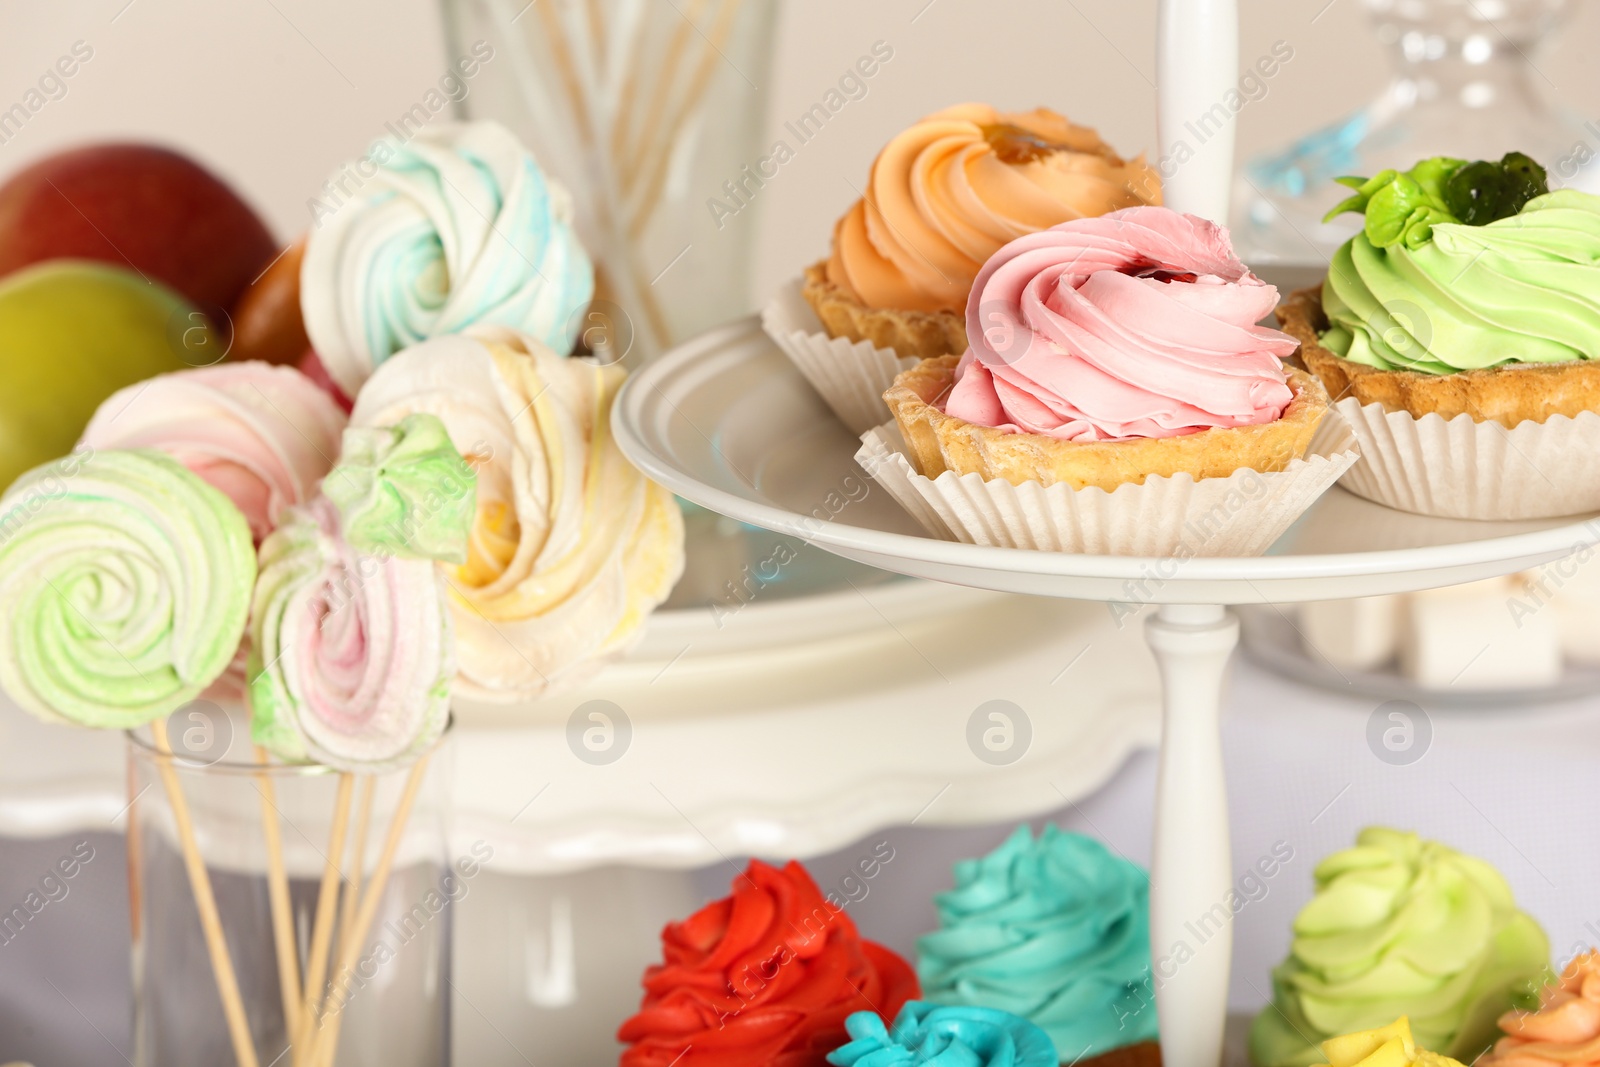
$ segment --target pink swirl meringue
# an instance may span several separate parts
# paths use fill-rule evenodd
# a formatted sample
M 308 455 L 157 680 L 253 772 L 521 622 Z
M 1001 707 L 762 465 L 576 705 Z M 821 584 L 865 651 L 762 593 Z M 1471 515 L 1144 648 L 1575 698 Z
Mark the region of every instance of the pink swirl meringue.
M 309 502 L 338 454 L 346 418 L 329 394 L 296 369 L 253 361 L 221 364 L 160 375 L 116 392 L 98 408 L 80 442 L 97 451 L 112 449 L 151 449 L 168 454 L 231 499 L 245 515 L 257 544 L 276 526 L 285 508 Z
M 382 773 L 410 765 L 438 739 L 449 718 L 449 687 L 455 672 L 453 632 L 442 585 L 432 560 L 357 552 L 344 538 L 341 518 L 333 502 L 320 496 L 303 508 L 292 509 L 261 547 L 250 621 L 250 696 L 253 740 L 286 761 L 312 760 L 352 773 Z
M 1234 254 L 1224 227 L 1162 207 L 1134 207 L 1095 218 L 1076 219 L 1011 241 L 987 261 L 974 283 L 967 305 L 967 332 L 972 344 L 960 363 L 945 412 L 973 424 L 1073 441 L 1094 441 L 1177 436 L 1211 428 L 1257 425 L 1276 421 L 1293 398 L 1281 360 L 1294 352 L 1298 342 L 1282 332 L 1254 325 L 1277 305 L 1277 289 L 1254 276 Z

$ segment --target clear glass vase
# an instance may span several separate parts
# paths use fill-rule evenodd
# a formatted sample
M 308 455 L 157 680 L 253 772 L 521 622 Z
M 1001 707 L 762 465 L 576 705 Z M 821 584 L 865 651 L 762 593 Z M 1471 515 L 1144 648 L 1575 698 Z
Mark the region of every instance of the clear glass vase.
M 1407 169 L 1421 159 L 1441 155 L 1470 159 L 1498 159 L 1508 151 L 1523 151 L 1548 167 L 1551 185 L 1599 189 L 1594 131 L 1556 101 L 1548 80 L 1538 69 L 1539 56 L 1559 27 L 1570 0 L 1366 0 L 1375 33 L 1391 53 L 1395 75 L 1380 97 L 1350 117 L 1248 161 L 1236 178 L 1232 221 L 1236 247 L 1251 264 L 1322 264 L 1358 229 L 1360 217 L 1349 213 L 1324 224 L 1322 216 L 1349 193 L 1333 179 L 1343 175 L 1369 176 L 1387 168 Z
M 199 700 L 170 718 L 170 756 L 146 730 L 129 733 L 128 865 L 132 918 L 135 1067 L 213 1067 L 240 1062 L 236 1041 L 245 1029 L 259 1067 L 440 1067 L 450 1061 L 452 908 L 480 869 L 477 857 L 450 858 L 447 833 L 452 782 L 445 740 L 416 772 L 355 776 L 322 767 L 257 763 L 242 718 Z M 233 1027 L 186 842 L 191 842 L 203 868 L 205 887 L 237 991 L 238 1020 Z M 310 1021 L 295 1032 L 290 1020 L 307 1017 L 307 987 L 317 990 Z
M 765 0 L 537 0 L 441 0 L 451 55 L 480 58 L 461 107 L 468 117 L 497 119 L 518 133 L 574 196 L 578 229 L 597 266 L 596 300 L 580 336 L 583 344 L 637 361 L 750 310 L 749 271 L 755 228 L 752 210 L 764 180 L 752 170 L 763 164 L 764 85 L 768 84 L 778 4 Z

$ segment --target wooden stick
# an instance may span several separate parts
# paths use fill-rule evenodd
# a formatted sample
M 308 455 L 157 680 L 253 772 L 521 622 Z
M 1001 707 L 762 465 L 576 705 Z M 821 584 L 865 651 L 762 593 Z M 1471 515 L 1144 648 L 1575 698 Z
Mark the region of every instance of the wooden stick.
M 555 0 L 540 0 L 535 5 L 544 24 L 553 58 L 568 98 L 568 103 L 576 119 L 576 125 L 582 139 L 587 144 L 593 141 L 593 130 L 584 93 L 580 85 L 569 44 L 555 8 Z
M 370 930 L 383 896 L 413 806 L 420 789 L 430 757 L 425 754 L 412 767 L 392 817 L 384 846 L 361 901 L 350 937 L 342 939 L 339 959 L 333 974 L 332 991 L 336 991 L 355 969 L 361 948 Z M 337 1046 L 344 1010 L 342 1004 L 316 1033 L 310 1064 L 314 1067 L 331 1066 Z
M 300 965 L 295 943 L 289 885 L 284 863 L 280 828 L 272 776 L 264 769 L 255 775 L 260 794 L 263 833 L 267 854 L 269 900 L 278 968 L 285 1032 L 290 1042 L 290 1059 L 293 1067 L 299 1067 L 302 1061 L 293 1039 L 298 1032 L 301 1006 Z M 256 762 L 265 769 L 269 765 L 266 750 L 255 745 Z
M 650 106 L 640 130 L 640 149 L 647 141 L 654 140 L 655 130 L 660 126 L 666 105 L 671 97 L 678 67 L 692 31 L 705 6 L 706 0 L 693 0 L 679 22 L 669 43 L 667 53 L 662 63 L 655 91 L 650 94 Z M 633 191 L 642 172 L 640 150 L 636 148 L 623 163 L 623 193 L 628 194 Z
M 152 733 L 158 753 L 157 767 L 172 810 L 192 891 L 195 898 L 238 1067 L 260 1067 L 205 862 L 198 847 L 191 815 L 176 771 L 172 764 L 172 754 L 164 718 L 151 722 Z
M 648 161 L 649 168 L 649 182 L 646 193 L 637 201 L 629 222 L 629 237 L 636 241 L 653 216 L 664 193 L 668 168 L 676 144 L 686 123 L 698 109 L 708 88 L 741 7 L 742 0 L 725 0 L 720 8 L 707 45 L 691 78 L 688 91 L 668 124 L 665 136 L 659 143 L 659 148 Z M 646 128 L 645 135 L 654 138 L 654 130 Z
M 338 950 L 334 959 L 343 958 L 353 934 L 353 927 L 362 888 L 365 851 L 377 779 L 377 775 L 364 775 L 362 782 L 362 790 L 358 806 L 355 832 L 353 836 L 350 871 L 346 881 L 344 897 L 340 909 Z
M 340 877 L 340 865 L 349 819 L 354 779 L 352 774 L 343 771 L 339 777 L 335 806 L 321 884 L 304 987 L 299 1031 L 294 1043 L 308 1056 L 313 1047 L 315 1029 L 322 1005 L 322 993 L 330 948 Z

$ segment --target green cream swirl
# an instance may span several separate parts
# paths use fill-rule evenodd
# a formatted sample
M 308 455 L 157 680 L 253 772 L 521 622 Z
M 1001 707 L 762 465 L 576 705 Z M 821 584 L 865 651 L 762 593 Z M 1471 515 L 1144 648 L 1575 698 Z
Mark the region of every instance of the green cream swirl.
M 1364 231 L 1342 246 L 1331 263 L 1321 297 L 1331 327 L 1322 337 L 1324 346 L 1351 361 L 1381 368 L 1444 374 L 1510 363 L 1548 363 L 1600 357 L 1600 195 L 1561 189 L 1529 201 L 1520 213 L 1482 226 L 1453 223 L 1434 223 L 1430 240 L 1411 250 L 1403 242 L 1379 249 Z
M 228 498 L 172 459 L 152 451 L 82 451 L 22 475 L 0 499 L 0 685 L 23 708 L 45 720 L 101 728 L 130 728 L 159 718 L 198 696 L 232 662 L 245 626 L 256 567 L 251 533 L 245 518 Z
M 1487 863 L 1411 833 L 1370 827 L 1359 834 L 1356 846 L 1330 855 L 1315 868 L 1316 894 L 1295 919 L 1290 956 L 1273 971 L 1274 1001 L 1255 1018 L 1250 1034 L 1250 1055 L 1257 1067 L 1304 1067 L 1325 1062 L 1316 1046 L 1330 1037 L 1376 1028 L 1408 1015 L 1417 1043 L 1469 1063 L 1495 1040 L 1498 1015 L 1533 1002 L 1549 962 L 1549 940 L 1535 921 L 1517 907 L 1506 880 Z
M 468 535 L 476 514 L 475 473 L 454 447 L 441 420 L 430 413 L 407 414 L 393 427 L 350 427 L 344 431 L 340 461 L 322 482 L 322 490 L 341 514 L 343 536 L 356 550 L 461 564 L 467 561 Z

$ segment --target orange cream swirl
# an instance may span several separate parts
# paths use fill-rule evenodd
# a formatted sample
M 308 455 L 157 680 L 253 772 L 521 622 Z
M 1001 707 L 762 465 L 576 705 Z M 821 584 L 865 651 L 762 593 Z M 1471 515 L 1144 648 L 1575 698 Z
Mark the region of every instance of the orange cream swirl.
M 1077 125 L 1043 107 L 1027 113 L 1003 113 L 986 105 L 965 103 L 930 115 L 892 139 L 873 163 L 866 193 L 836 225 L 827 279 L 867 306 L 910 311 L 962 311 L 973 280 L 986 259 L 1010 240 L 1066 221 L 1161 201 L 1159 176 L 1141 157 L 1125 162 L 1090 128 Z
M 1571 1067 L 1600 1064 L 1600 952 L 1592 951 L 1574 959 L 1564 970 L 1559 981 L 1545 988 L 1538 1011 L 1506 1013 L 1498 1022 L 1505 1035 L 1478 1062 L 1478 1067 Z

